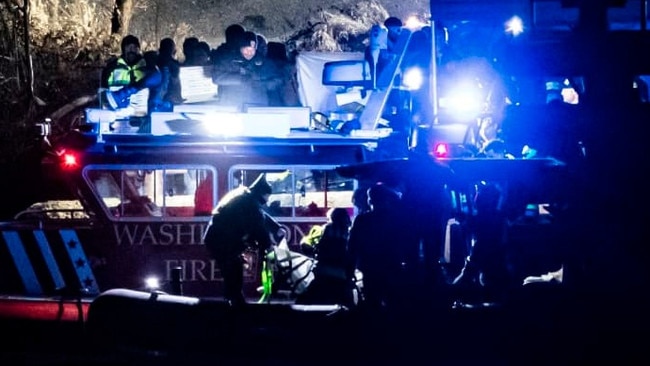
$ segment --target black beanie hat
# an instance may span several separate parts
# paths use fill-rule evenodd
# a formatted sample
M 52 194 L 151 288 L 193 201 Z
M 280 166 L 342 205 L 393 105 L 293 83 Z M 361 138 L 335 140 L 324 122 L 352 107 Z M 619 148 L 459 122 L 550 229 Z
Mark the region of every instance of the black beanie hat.
M 257 45 L 257 34 L 251 31 L 245 31 L 242 36 L 238 38 L 238 43 L 239 41 L 238 47 L 240 48 L 247 47 L 251 46 L 251 42 L 255 42 L 255 45 Z
M 257 178 L 249 187 L 250 191 L 261 196 L 272 193 L 272 188 L 270 184 L 266 181 L 265 173 L 261 173 Z
M 140 43 L 138 38 L 136 36 L 132 35 L 128 35 L 124 37 L 121 42 L 121 50 L 124 51 L 124 50 L 127 45 L 132 44 L 137 45 L 135 46 L 140 47 Z
M 384 21 L 384 26 L 387 27 L 392 27 L 390 26 L 398 27 L 402 27 L 403 25 L 402 21 L 398 18 L 393 16 L 391 16 Z

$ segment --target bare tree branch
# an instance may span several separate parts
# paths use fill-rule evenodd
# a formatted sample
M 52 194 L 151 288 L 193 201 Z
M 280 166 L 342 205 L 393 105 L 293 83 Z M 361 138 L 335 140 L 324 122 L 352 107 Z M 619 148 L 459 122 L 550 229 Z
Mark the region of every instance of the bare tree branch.
M 51 119 L 56 121 L 78 108 L 85 105 L 89 104 L 97 99 L 97 94 L 89 95 L 80 97 L 65 105 L 55 111 L 51 115 Z
M 114 34 L 118 34 L 121 36 L 125 36 L 128 32 L 129 27 L 133 12 L 134 4 L 134 0 L 115 0 L 115 5 L 113 15 L 111 32 Z
M 31 0 L 24 0 L 21 10 L 23 14 L 23 44 L 25 57 L 26 67 L 26 75 L 28 88 L 27 90 L 28 94 L 28 98 L 31 102 L 34 96 L 34 77 L 33 62 L 31 54 L 30 45 L 30 23 L 29 23 L 31 14 L 30 13 L 31 8 L 30 7 Z

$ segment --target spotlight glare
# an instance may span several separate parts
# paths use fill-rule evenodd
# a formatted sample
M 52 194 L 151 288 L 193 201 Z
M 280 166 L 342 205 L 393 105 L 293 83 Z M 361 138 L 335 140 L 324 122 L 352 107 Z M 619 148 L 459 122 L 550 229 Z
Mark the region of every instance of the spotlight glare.
M 508 20 L 505 24 L 505 29 L 506 33 L 512 34 L 513 36 L 517 36 L 522 33 L 523 33 L 524 29 L 523 21 L 520 17 L 516 16 L 514 16 Z
M 145 280 L 145 285 L 148 290 L 152 291 L 156 290 L 160 288 L 160 283 L 158 278 L 153 276 L 151 277 L 147 277 Z

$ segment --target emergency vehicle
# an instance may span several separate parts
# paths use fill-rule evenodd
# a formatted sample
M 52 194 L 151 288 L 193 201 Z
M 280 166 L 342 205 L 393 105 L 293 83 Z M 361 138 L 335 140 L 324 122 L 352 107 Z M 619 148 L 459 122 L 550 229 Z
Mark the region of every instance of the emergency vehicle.
M 381 171 L 385 162 L 402 160 L 416 149 L 428 156 L 430 148 L 437 147 L 432 154 L 462 178 L 460 183 L 447 185 L 452 210 L 441 224 L 441 232 L 450 231 L 456 219 L 460 222 L 473 214 L 471 198 L 477 183 L 486 180 L 517 188 L 532 182 L 534 177 L 564 165 L 556 159 L 473 159 L 451 159 L 437 151 L 439 126 L 422 130 L 418 128 L 393 129 L 410 117 L 409 92 L 395 82 L 399 67 L 412 33 L 407 28 L 400 36 L 398 57 L 373 81 L 364 55 L 339 55 L 317 63 L 322 75 L 315 88 L 328 87 L 336 107 L 355 105 L 362 99 L 364 108 L 356 111 L 329 109 L 324 122 L 314 116 L 330 101 L 310 95 L 310 107 L 271 108 L 250 106 L 246 111 L 235 112 L 218 108 L 209 99 L 217 93 L 202 69 L 182 69 L 182 86 L 199 86 L 197 93 L 185 98 L 194 102 L 176 106 L 173 112 L 153 112 L 145 125 L 117 112 L 91 108 L 86 111 L 86 123 L 57 141 L 48 151 L 42 165 L 47 179 L 45 185 L 67 188 L 67 196 L 34 204 L 1 225 L 3 244 L 0 248 L 0 293 L 37 299 L 59 299 L 62 295 L 89 300 L 110 288 L 148 290 L 146 279 L 154 277 L 159 279 L 163 291 L 203 297 L 219 296 L 221 283 L 218 269 L 208 255 L 200 238 L 210 218 L 210 211 L 224 194 L 240 185 L 248 185 L 262 172 L 274 189 L 266 210 L 282 225 L 290 248 L 298 251 L 300 240 L 312 226 L 324 223 L 327 210 L 333 207 L 346 207 L 353 216 L 352 194 L 362 181 L 376 180 L 376 175 L 338 169 L 342 166 L 377 163 Z M 261 258 L 249 252 L 245 294 L 250 298 L 259 298 Z M 532 188 L 533 193 L 515 201 L 519 208 L 532 204 L 528 213 L 536 219 L 548 213 L 544 209 L 549 192 L 539 193 Z M 452 237 L 445 238 L 443 256 L 447 262 L 462 262 L 468 249 L 467 243 L 461 238 L 456 255 Z M 513 177 L 520 177 L 521 184 L 511 182 Z
M 85 123 L 55 140 L 51 139 L 42 161 L 44 190 L 52 191 L 52 199 L 36 202 L 0 225 L 0 320 L 5 331 L 34 329 L 34 340 L 15 339 L 7 351 L 10 359 L 22 357 L 22 352 L 51 361 L 51 354 L 81 355 L 84 364 L 92 364 L 100 357 L 122 357 L 124 348 L 141 352 L 160 347 L 158 339 L 177 346 L 189 339 L 193 347 L 209 342 L 208 353 L 234 354 L 252 339 L 246 335 L 266 327 L 280 328 L 281 321 L 297 316 L 303 321 L 322 321 L 322 315 L 338 308 L 334 304 L 308 312 L 269 306 L 267 316 L 231 315 L 220 300 L 222 279 L 213 259 L 209 256 L 202 239 L 212 209 L 222 196 L 239 185 L 249 185 L 263 172 L 274 190 L 265 209 L 282 227 L 290 249 L 298 252 L 300 240 L 315 225 L 325 224 L 328 209 L 343 206 L 353 215 L 352 194 L 359 184 L 355 178 L 341 176 L 335 169 L 342 165 L 404 157 L 409 152 L 405 137 L 381 126 L 347 132 L 336 131 L 329 125 L 314 124 L 310 107 L 272 108 L 251 106 L 244 112 L 223 111 L 210 100 L 177 106 L 173 112 L 151 113 L 150 124 L 142 125 L 142 119 L 118 116 L 122 112 L 89 107 L 85 112 Z M 249 303 L 254 304 L 261 298 L 262 259 L 257 251 L 247 252 L 244 291 Z M 224 314 L 233 325 L 243 320 L 239 335 L 227 334 L 218 314 Z M 366 107 L 353 120 L 379 118 L 383 111 Z M 213 341 L 226 335 L 233 346 L 229 348 L 214 347 Z M 150 304 L 174 307 L 160 313 L 139 307 Z M 176 318 L 189 330 L 174 330 L 167 321 Z M 318 84 L 339 83 L 336 70 Z M 154 328 L 142 324 L 150 316 L 161 317 Z M 108 348 L 108 352 L 95 351 L 96 342 Z M 187 315 L 201 322 L 201 329 L 196 327 Z M 202 312 L 196 319 L 185 310 Z M 46 122 L 40 129 L 46 132 L 50 127 Z M 160 282 L 155 287 L 150 281 L 155 278 Z M 132 360 L 132 352 L 124 356 Z
M 52 143 L 42 160 L 43 186 L 60 188 L 52 199 L 36 202 L 0 226 L 0 318 L 9 334 L 24 334 L 24 319 L 43 321 L 42 339 L 32 341 L 81 353 L 73 341 L 88 336 L 82 327 L 94 302 L 102 342 L 159 351 L 161 347 L 176 347 L 185 363 L 190 342 L 214 347 L 214 335 L 226 345 L 251 344 L 250 336 L 268 349 L 282 345 L 280 357 L 289 357 L 287 337 L 271 338 L 269 328 L 281 336 L 300 334 L 302 322 L 317 328 L 333 317 L 329 306 L 311 313 L 268 307 L 256 314 L 236 315 L 216 303 L 194 306 L 221 294 L 219 270 L 208 255 L 201 238 L 210 217 L 209 211 L 228 190 L 251 183 L 262 172 L 274 189 L 266 209 L 282 227 L 291 250 L 300 251 L 299 242 L 312 226 L 323 224 L 329 207 L 346 207 L 353 216 L 352 195 L 355 189 L 380 180 L 400 186 L 435 181 L 446 199 L 442 214 L 430 223 L 438 236 L 440 264 L 454 275 L 460 270 L 473 243 L 467 227 L 476 211 L 472 200 L 479 184 L 498 184 L 505 194 L 499 204 L 509 209 L 515 222 L 509 230 L 518 276 L 546 273 L 561 266 L 557 249 L 562 244 L 548 208 L 560 207 L 567 197 L 561 189 L 567 176 L 564 162 L 553 158 L 517 157 L 476 158 L 475 139 L 465 137 L 481 119 L 474 115 L 464 122 L 440 120 L 438 124 L 396 133 L 395 127 L 411 116 L 410 90 L 394 84 L 398 64 L 380 76 L 371 93 L 364 93 L 372 81 L 362 54 L 339 54 L 323 60 L 322 55 L 300 58 L 318 76 L 305 96 L 309 107 L 282 108 L 252 107 L 240 113 L 217 108 L 210 100 L 218 91 L 201 69 L 183 69 L 182 85 L 188 102 L 167 113 L 151 113 L 146 125 L 140 115 L 127 117 L 113 111 L 91 108 L 86 111 L 85 124 Z M 517 108 L 522 116 L 508 120 L 511 141 L 536 148 L 546 129 L 531 129 L 515 122 L 544 115 Z M 249 252 L 244 291 L 251 301 L 260 297 L 262 259 L 254 251 Z M 532 70 L 536 85 L 552 82 L 551 87 L 582 92 L 579 75 L 538 75 Z M 292 345 L 314 346 L 311 337 L 293 337 Z M 414 150 L 419 156 L 436 157 L 422 166 L 410 159 Z M 239 322 L 246 328 L 234 336 L 224 327 Z M 482 332 L 490 339 L 503 324 L 493 323 Z M 294 319 L 289 332 L 273 318 Z M 446 327 L 466 330 L 470 322 L 449 322 Z M 404 31 L 400 50 L 405 51 L 410 35 Z M 78 323 L 82 328 L 64 328 L 65 323 Z M 207 354 L 229 351 L 217 346 Z M 47 123 L 40 125 L 45 136 L 51 126 Z M 364 109 L 338 107 L 354 107 L 363 99 Z M 159 287 L 145 281 L 157 277 Z M 142 113 L 135 104 L 129 114 Z M 452 154 L 460 144 L 461 158 Z M 528 63 L 521 52 L 520 67 Z M 347 347 L 356 346 L 349 335 Z M 160 291 L 186 296 L 168 296 Z M 458 348 L 456 336 L 450 342 Z
M 281 225 L 290 249 L 298 251 L 301 239 L 312 226 L 325 223 L 327 211 L 333 207 L 346 207 L 353 216 L 352 194 L 357 187 L 356 179 L 339 176 L 337 166 L 405 156 L 409 151 L 405 137 L 380 124 L 386 91 L 378 91 L 368 97 L 375 107 L 369 106 L 346 122 L 369 123 L 369 127 L 340 131 L 329 121 L 316 121 L 310 107 L 249 107 L 244 111 L 228 110 L 213 103 L 217 89 L 201 67 L 180 69 L 184 98 L 193 102 L 176 106 L 173 112 L 151 112 L 148 117 L 139 114 L 141 103 L 118 111 L 91 107 L 85 110 L 85 122 L 51 144 L 42 162 L 46 187 L 63 187 L 68 191 L 51 200 L 35 203 L 2 225 L 3 248 L 1 257 L 3 272 L 0 288 L 2 293 L 38 297 L 68 294 L 91 298 L 110 288 L 148 289 L 146 280 L 152 276 L 160 280 L 160 290 L 194 296 L 219 296 L 221 282 L 218 268 L 206 252 L 202 238 L 213 208 L 225 193 L 241 185 L 248 185 L 263 172 L 273 189 L 266 211 Z M 351 83 L 347 63 L 328 65 L 317 86 L 337 91 Z M 252 299 L 259 298 L 261 258 L 252 250 L 247 256 L 245 294 Z M 141 99 L 134 98 L 132 104 L 140 103 Z M 42 131 L 50 127 L 43 123 Z
M 274 190 L 265 209 L 282 227 L 289 249 L 299 251 L 300 240 L 313 226 L 325 223 L 328 208 L 345 206 L 353 216 L 352 195 L 358 184 L 356 179 L 338 175 L 337 166 L 406 157 L 413 146 L 412 131 L 394 128 L 408 120 L 409 106 L 389 99 L 399 87 L 395 81 L 411 32 L 405 29 L 393 61 L 379 75 L 375 86 L 369 87 L 371 79 L 368 65 L 362 54 L 301 54 L 297 62 L 306 107 L 267 107 L 250 105 L 241 110 L 217 105 L 218 86 L 213 84 L 207 67 L 182 67 L 180 74 L 182 95 L 185 102 L 169 112 L 147 112 L 146 89 L 132 96 L 129 107 L 116 110 L 92 107 L 86 109 L 83 124 L 52 141 L 42 162 L 45 187 L 59 187 L 56 199 L 36 202 L 3 225 L 2 293 L 33 296 L 52 296 L 63 293 L 91 298 L 110 288 L 148 289 L 146 279 L 159 278 L 161 290 L 195 296 L 219 296 L 221 283 L 218 269 L 205 250 L 202 238 L 212 209 L 225 193 L 241 185 L 248 185 L 263 172 Z M 245 293 L 250 299 L 259 298 L 261 259 L 252 250 L 247 256 Z M 49 131 L 50 125 L 40 123 L 41 131 Z

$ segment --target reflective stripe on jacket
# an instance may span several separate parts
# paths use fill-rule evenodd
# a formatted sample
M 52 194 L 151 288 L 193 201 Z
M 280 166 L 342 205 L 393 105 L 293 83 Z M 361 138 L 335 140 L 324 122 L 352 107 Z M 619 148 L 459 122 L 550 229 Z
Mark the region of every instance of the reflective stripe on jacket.
M 117 86 L 125 86 L 136 82 L 142 79 L 146 74 L 146 60 L 143 58 L 135 64 L 130 66 L 126 62 L 123 58 L 118 58 L 116 67 L 111 72 L 108 77 L 108 87 Z

